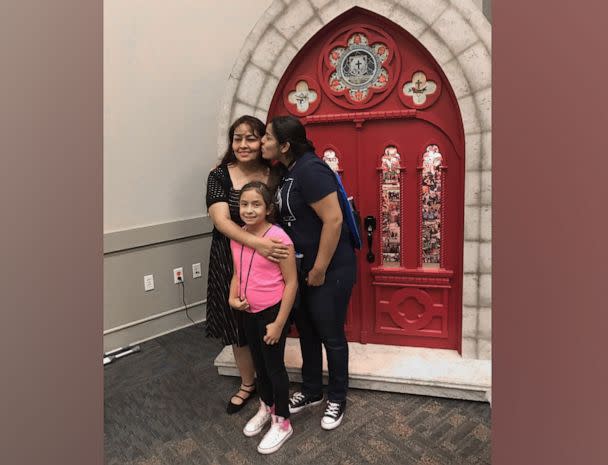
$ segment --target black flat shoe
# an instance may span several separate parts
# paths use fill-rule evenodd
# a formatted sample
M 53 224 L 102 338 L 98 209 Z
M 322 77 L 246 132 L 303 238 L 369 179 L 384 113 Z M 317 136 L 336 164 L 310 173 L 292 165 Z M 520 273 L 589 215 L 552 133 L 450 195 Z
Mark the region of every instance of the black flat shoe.
M 243 401 L 242 403 L 238 404 L 232 403 L 232 397 L 228 403 L 226 410 L 228 414 L 232 414 L 236 413 L 242 409 L 252 397 L 254 397 L 256 390 L 255 384 L 247 385 L 241 384 L 240 389 L 233 397 L 237 397 Z M 244 397 L 239 394 L 241 391 L 248 394 L 247 397 Z M 245 388 L 253 388 L 251 390 Z

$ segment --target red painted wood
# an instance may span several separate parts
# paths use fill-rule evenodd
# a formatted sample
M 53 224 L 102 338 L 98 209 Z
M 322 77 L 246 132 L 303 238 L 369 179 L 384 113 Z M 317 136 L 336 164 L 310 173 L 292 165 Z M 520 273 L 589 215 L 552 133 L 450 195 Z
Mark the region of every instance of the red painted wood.
M 346 320 L 347 337 L 350 341 L 438 348 L 460 349 L 461 330 L 464 193 L 464 134 L 456 98 L 440 67 L 419 43 L 403 29 L 378 15 L 355 7 L 326 26 L 296 56 L 278 85 L 269 112 L 269 119 L 276 115 L 298 113 L 293 103 L 288 109 L 287 95 L 292 92 L 298 79 L 308 76 L 315 91 L 320 88 L 319 100 L 299 115 L 321 158 L 325 149 L 333 149 L 339 158 L 341 175 L 346 189 L 354 197 L 362 218 L 368 215 L 376 217 L 378 225 L 373 235 L 374 264 L 367 263 L 367 243 L 358 254 L 359 273 Z M 332 70 L 328 54 L 338 46 L 345 46 L 353 33 L 366 33 L 370 44 L 381 42 L 390 48 L 386 64 L 390 81 L 385 87 L 375 90 L 359 102 L 350 101 L 343 92 L 333 92 L 329 80 Z M 443 157 L 442 186 L 450 191 L 442 191 L 441 222 L 441 269 L 421 268 L 421 177 L 422 155 L 429 144 L 437 144 Z M 380 176 L 381 158 L 387 145 L 395 145 L 401 156 L 401 267 L 390 268 L 383 265 L 381 247 Z M 403 93 L 403 86 L 420 69 L 437 84 L 437 92 L 419 106 Z

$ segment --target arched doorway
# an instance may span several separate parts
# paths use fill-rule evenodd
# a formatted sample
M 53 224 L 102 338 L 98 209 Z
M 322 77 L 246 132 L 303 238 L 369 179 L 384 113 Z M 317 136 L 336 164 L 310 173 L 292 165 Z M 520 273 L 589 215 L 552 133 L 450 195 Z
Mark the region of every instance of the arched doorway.
M 319 153 L 339 172 L 363 219 L 364 249 L 358 253 L 358 279 L 347 318 L 347 335 L 350 341 L 438 348 L 461 349 L 463 224 L 464 198 L 464 133 L 457 100 L 441 68 L 416 39 L 399 26 L 366 10 L 354 8 L 326 25 L 296 55 L 276 88 L 268 114 L 269 119 L 278 114 L 292 114 L 302 119 Z

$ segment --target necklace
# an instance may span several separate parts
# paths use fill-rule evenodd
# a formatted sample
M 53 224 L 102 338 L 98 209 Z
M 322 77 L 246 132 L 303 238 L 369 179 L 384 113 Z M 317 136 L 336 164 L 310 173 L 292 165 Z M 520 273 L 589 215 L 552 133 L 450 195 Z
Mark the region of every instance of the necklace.
M 246 293 L 247 289 L 253 261 L 256 251 L 254 248 L 252 253 L 245 282 L 245 288 L 241 294 L 242 286 L 243 257 L 244 246 L 245 245 L 241 244 L 240 258 L 239 287 L 239 297 L 241 300 L 246 299 Z M 269 231 L 272 227 L 272 225 L 266 230 L 261 237 L 265 237 L 265 236 Z

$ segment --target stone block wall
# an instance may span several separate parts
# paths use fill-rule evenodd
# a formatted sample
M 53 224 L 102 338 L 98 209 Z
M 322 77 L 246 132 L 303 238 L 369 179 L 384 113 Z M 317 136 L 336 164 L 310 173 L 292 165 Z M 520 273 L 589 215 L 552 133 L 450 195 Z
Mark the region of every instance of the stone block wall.
M 275 0 L 264 13 L 246 40 L 228 80 L 218 128 L 218 153 L 222 153 L 227 129 L 234 119 L 243 114 L 253 114 L 265 121 L 276 86 L 293 58 L 312 36 L 326 24 L 355 6 L 367 9 L 383 16 L 399 25 L 419 40 L 441 66 L 453 89 L 459 105 L 464 126 L 466 159 L 465 189 L 464 260 L 462 342 L 462 355 L 466 358 L 491 359 L 491 353 L 491 136 L 491 25 L 481 10 L 482 1 L 467 0 Z

